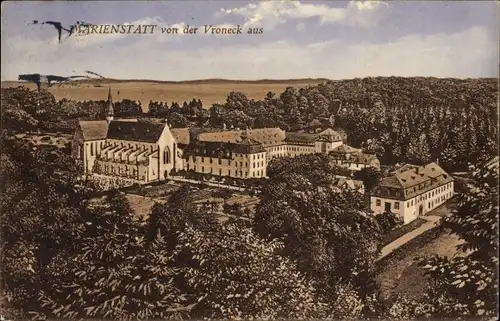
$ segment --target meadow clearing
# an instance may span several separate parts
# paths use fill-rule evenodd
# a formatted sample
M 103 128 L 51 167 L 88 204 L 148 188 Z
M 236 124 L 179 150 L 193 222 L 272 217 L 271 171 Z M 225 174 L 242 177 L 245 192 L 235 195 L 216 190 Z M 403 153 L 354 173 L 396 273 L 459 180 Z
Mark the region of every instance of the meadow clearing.
M 189 101 L 193 99 L 201 99 L 205 108 L 210 108 L 212 104 L 225 102 L 228 93 L 232 91 L 245 93 L 249 99 L 263 99 L 270 90 L 279 96 L 288 86 L 299 88 L 317 84 L 325 81 L 320 79 L 305 79 L 301 80 L 265 81 L 241 81 L 215 80 L 180 82 L 135 81 L 99 82 L 68 83 L 58 84 L 49 87 L 49 91 L 59 100 L 64 98 L 78 101 L 93 100 L 103 100 L 107 99 L 108 88 L 111 87 L 113 98 L 116 101 L 127 99 L 140 101 L 144 112 L 146 112 L 150 101 L 161 101 L 171 103 L 175 101 L 182 105 L 183 101 Z M 12 81 L 2 82 L 2 87 L 16 87 L 22 85 L 31 89 L 36 89 L 36 84 L 32 83 Z

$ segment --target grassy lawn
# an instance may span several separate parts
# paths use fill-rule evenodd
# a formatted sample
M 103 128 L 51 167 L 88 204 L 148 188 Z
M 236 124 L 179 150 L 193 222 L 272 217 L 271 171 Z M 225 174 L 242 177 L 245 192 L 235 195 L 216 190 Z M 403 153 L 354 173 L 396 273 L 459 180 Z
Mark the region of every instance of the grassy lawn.
M 142 219 L 147 219 L 151 211 L 151 209 L 156 202 L 154 200 L 137 195 L 130 194 L 126 194 L 126 196 L 131 206 L 135 213 L 135 218 L 139 220 Z
M 382 245 L 384 246 L 394 241 L 395 240 L 411 231 L 416 229 L 427 222 L 427 221 L 419 217 L 415 220 L 408 224 L 402 226 L 391 231 L 386 235 L 382 241 Z
M 385 297 L 389 297 L 395 294 L 402 293 L 409 295 L 412 299 L 418 299 L 423 295 L 429 280 L 423 274 L 423 269 L 417 266 L 415 259 L 421 257 L 431 257 L 435 255 L 452 257 L 457 253 L 456 246 L 461 242 L 455 235 L 451 235 L 447 233 L 443 233 L 435 239 L 425 244 L 413 248 L 407 252 L 403 258 L 397 258 L 393 260 L 377 275 L 376 279 L 381 287 L 382 292 Z

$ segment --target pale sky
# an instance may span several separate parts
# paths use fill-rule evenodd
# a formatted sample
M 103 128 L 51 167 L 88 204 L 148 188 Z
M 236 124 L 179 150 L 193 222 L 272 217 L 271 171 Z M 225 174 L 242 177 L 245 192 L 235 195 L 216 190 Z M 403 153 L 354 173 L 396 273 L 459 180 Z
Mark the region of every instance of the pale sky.
M 16 80 L 19 74 L 30 73 L 52 74 L 62 76 L 81 75 L 88 69 L 110 78 L 171 80 L 176 81 L 211 78 L 248 79 L 326 78 L 333 79 L 376 76 L 497 77 L 499 52 L 498 39 L 498 7 L 495 1 L 448 1 L 444 2 L 424 1 L 278 1 L 190 1 L 121 2 L 117 1 L 84 2 L 2 2 L 1 80 Z M 49 25 L 33 25 L 32 20 L 45 21 L 59 21 L 67 27 L 79 20 L 94 24 L 158 24 L 154 35 L 96 35 L 66 38 L 67 33 L 63 33 L 63 43 L 57 44 L 57 30 Z M 262 35 L 204 35 L 202 29 L 198 35 L 183 35 L 182 28 L 186 25 L 197 27 L 210 24 L 220 26 L 241 25 L 245 33 L 248 27 L 264 28 Z M 180 26 L 180 35 L 161 35 L 161 26 Z

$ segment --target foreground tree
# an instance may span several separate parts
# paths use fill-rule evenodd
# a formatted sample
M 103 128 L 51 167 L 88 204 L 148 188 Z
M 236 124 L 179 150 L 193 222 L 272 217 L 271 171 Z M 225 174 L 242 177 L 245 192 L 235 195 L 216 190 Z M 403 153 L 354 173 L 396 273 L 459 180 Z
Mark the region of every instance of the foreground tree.
M 179 255 L 190 257 L 191 266 L 185 270 L 184 277 L 189 288 L 196 294 L 198 303 L 193 317 L 198 318 L 231 319 L 257 319 L 282 318 L 291 319 L 321 316 L 325 306 L 318 303 L 315 294 L 314 284 L 298 271 L 294 263 L 290 259 L 280 256 L 281 243 L 276 241 L 267 242 L 253 233 L 251 229 L 237 223 L 228 223 L 208 233 L 188 227 L 184 232 L 179 235 Z
M 377 184 L 382 177 L 383 175 L 381 171 L 375 168 L 371 167 L 365 167 L 360 170 L 361 171 L 356 171 L 354 174 L 354 179 L 360 180 L 364 182 L 363 183 L 365 187 L 366 192 L 370 192 L 373 187 Z
M 80 238 L 80 234 L 84 227 L 83 216 L 86 210 L 83 201 L 88 194 L 84 184 L 76 175 L 77 170 L 67 156 L 58 152 L 44 149 L 22 141 L 1 136 L 2 156 L 1 178 L 2 186 L 0 205 L 2 244 L 2 285 L 11 297 L 14 305 L 29 309 L 38 304 L 37 294 L 44 267 L 56 256 L 68 246 Z
M 443 219 L 443 227 L 449 229 L 463 241 L 458 248 L 462 255 L 451 259 L 444 257 L 435 257 L 421 262 L 431 279 L 431 283 L 428 293 L 429 303 L 432 303 L 432 314 L 436 316 L 459 317 L 492 317 L 498 314 L 498 232 L 498 163 L 492 167 L 473 168 L 474 172 L 474 182 L 467 193 L 460 197 L 458 209 L 451 215 Z
M 176 285 L 176 280 L 179 276 L 179 269 L 175 266 L 172 255 L 160 234 L 151 242 L 146 242 L 143 236 L 139 235 L 132 226 L 128 229 L 115 227 L 110 230 L 103 230 L 101 235 L 87 238 L 72 249 L 71 253 L 64 253 L 52 260 L 48 275 L 50 282 L 46 282 L 40 298 L 44 316 L 69 319 L 80 318 L 107 318 L 125 320 L 136 319 L 179 318 L 188 316 L 192 305 L 187 303 L 187 299 Z
M 388 233 L 395 228 L 403 224 L 403 220 L 394 213 L 390 212 L 384 212 L 384 213 L 376 215 L 375 218 L 378 224 L 382 231 L 382 233 L 386 234 Z
M 294 158 L 295 162 L 304 166 L 282 166 L 278 160 L 269 175 L 269 179 L 263 187 L 261 195 L 261 201 L 257 209 L 254 221 L 254 228 L 260 235 L 269 239 L 279 238 L 284 242 L 284 253 L 297 262 L 302 272 L 314 278 L 318 283 L 324 297 L 330 301 L 335 300 L 334 289 L 337 285 L 353 285 L 363 298 L 373 290 L 373 264 L 378 255 L 378 249 L 380 241 L 380 231 L 375 219 L 363 212 L 364 200 L 359 193 L 348 191 L 337 192 L 331 185 L 333 181 L 328 178 L 333 176 L 332 170 L 321 171 L 322 168 L 328 168 L 329 162 L 320 155 L 315 161 L 312 156 Z M 291 160 L 286 159 L 282 161 L 288 164 Z M 288 171 L 279 169 L 287 167 Z

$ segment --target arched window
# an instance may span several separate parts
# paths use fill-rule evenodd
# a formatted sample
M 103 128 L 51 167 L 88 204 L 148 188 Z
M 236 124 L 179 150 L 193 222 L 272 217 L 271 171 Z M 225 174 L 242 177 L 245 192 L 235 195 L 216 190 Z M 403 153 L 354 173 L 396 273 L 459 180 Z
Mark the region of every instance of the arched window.
M 171 160 L 171 154 L 169 146 L 166 146 L 164 150 L 164 154 L 163 156 L 164 160 L 164 164 L 170 164 Z

